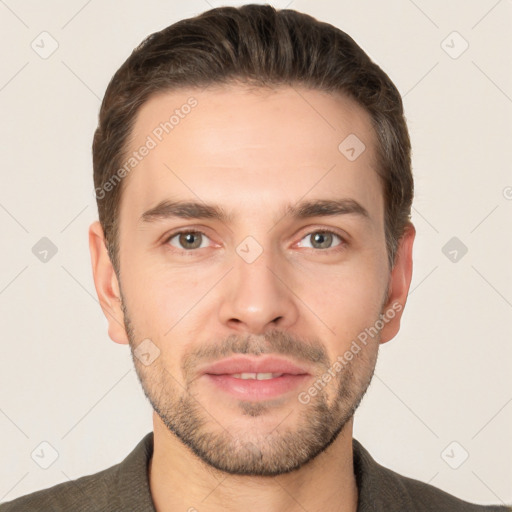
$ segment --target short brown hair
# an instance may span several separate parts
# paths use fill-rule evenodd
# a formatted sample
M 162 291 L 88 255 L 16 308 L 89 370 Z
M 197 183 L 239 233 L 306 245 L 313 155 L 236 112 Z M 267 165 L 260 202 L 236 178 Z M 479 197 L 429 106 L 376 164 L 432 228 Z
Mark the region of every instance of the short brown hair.
M 253 86 L 270 87 L 282 85 L 298 85 L 325 92 L 345 94 L 352 98 L 370 114 L 378 142 L 376 150 L 379 176 L 383 185 L 385 208 L 385 233 L 389 267 L 393 267 L 398 243 L 409 221 L 413 192 L 409 137 L 400 94 L 390 79 L 346 33 L 327 23 L 321 22 L 306 14 L 289 9 L 277 10 L 269 5 L 248 4 L 240 7 L 222 7 L 209 10 L 193 18 L 185 19 L 149 36 L 135 49 L 111 79 L 102 102 L 92 147 L 95 191 L 102 191 L 101 197 L 96 195 L 100 222 L 103 228 L 110 258 L 115 269 L 119 274 L 119 253 L 118 236 L 119 214 L 123 185 L 109 187 L 106 195 L 106 184 L 111 183 L 126 154 L 130 135 L 139 109 L 154 93 L 192 87 L 202 88 L 214 84 L 242 83 Z

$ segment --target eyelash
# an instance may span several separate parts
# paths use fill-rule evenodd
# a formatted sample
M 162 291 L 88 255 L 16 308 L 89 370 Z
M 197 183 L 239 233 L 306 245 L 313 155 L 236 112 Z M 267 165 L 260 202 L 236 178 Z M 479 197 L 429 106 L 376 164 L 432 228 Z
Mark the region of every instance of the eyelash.
M 345 238 L 335 231 L 319 228 L 306 233 L 301 239 L 301 240 L 313 234 L 319 233 L 324 234 L 332 234 L 340 239 L 340 245 L 325 249 L 305 248 L 318 252 L 329 253 L 344 250 L 348 244 Z M 173 232 L 165 238 L 164 243 L 167 246 L 171 240 L 178 235 L 183 234 L 199 234 L 207 238 L 209 238 L 207 234 L 198 229 L 184 229 Z M 176 251 L 179 253 L 187 253 L 192 255 L 199 250 L 199 248 L 193 249 L 180 249 L 172 246 L 172 250 Z

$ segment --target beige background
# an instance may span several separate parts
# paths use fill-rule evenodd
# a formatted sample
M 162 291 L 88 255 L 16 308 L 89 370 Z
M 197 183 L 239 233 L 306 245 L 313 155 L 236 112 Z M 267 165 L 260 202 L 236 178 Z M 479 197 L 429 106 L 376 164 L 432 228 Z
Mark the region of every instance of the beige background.
M 305 11 L 348 32 L 391 77 L 403 95 L 412 139 L 416 193 L 412 217 L 417 229 L 414 275 L 400 335 L 382 347 L 374 380 L 356 416 L 355 435 L 379 462 L 398 472 L 432 484 L 469 501 L 484 503 L 512 502 L 512 196 L 511 145 L 512 136 L 511 1 L 342 0 L 274 1 L 273 5 Z M 180 19 L 229 2 L 205 1 L 0 1 L 2 64 L 0 71 L 1 143 L 0 223 L 2 231 L 0 293 L 2 347 L 0 361 L 0 502 L 108 467 L 122 460 L 151 427 L 151 409 L 138 383 L 127 347 L 110 342 L 93 285 L 87 241 L 87 227 L 96 218 L 90 149 L 101 97 L 111 76 L 143 37 Z M 46 236 L 59 251 L 44 263 L 32 253 L 33 246 Z M 443 247 L 454 236 L 469 250 L 454 263 L 443 252 Z M 42 453 L 39 464 L 52 463 L 50 448 L 39 443 L 49 442 L 59 457 L 45 470 L 32 459 L 31 452 Z M 44 49 L 58 43 L 57 51 L 43 59 L 30 45 Z M 466 452 L 470 455 L 457 470 L 450 467 L 459 464 Z

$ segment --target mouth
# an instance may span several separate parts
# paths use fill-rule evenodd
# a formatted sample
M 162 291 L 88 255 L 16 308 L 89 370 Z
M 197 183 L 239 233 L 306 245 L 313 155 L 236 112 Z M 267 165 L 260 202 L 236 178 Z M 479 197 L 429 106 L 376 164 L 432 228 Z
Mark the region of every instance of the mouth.
M 311 376 L 309 369 L 286 359 L 274 357 L 260 357 L 256 359 L 241 356 L 219 361 L 202 369 L 201 376 L 215 389 L 239 399 L 254 401 L 264 400 L 278 397 L 294 390 Z

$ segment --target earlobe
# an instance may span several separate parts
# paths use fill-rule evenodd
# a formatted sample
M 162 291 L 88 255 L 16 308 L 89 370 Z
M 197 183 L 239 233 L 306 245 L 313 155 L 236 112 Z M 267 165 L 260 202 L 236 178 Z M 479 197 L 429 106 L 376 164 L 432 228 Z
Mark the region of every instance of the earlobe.
M 394 338 L 400 330 L 400 322 L 406 302 L 412 278 L 412 273 L 413 265 L 412 256 L 413 244 L 416 232 L 413 224 L 409 223 L 406 227 L 402 236 L 399 242 L 394 266 L 389 279 L 387 300 L 382 311 L 384 326 L 381 331 L 381 338 L 380 343 L 384 343 Z
M 108 333 L 110 338 L 116 343 L 125 344 L 129 343 L 124 324 L 124 316 L 121 305 L 121 299 L 119 285 L 117 277 L 107 251 L 103 230 L 99 221 L 95 221 L 89 228 L 89 244 L 94 283 L 101 308 L 108 322 Z

